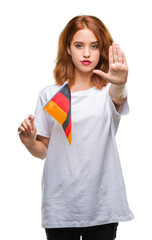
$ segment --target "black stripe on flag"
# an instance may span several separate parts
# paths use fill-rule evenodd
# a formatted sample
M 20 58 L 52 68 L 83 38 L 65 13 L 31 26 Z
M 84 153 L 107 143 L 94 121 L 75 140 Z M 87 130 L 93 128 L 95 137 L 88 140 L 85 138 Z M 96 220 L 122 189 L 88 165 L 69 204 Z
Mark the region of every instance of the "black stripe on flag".
M 71 94 L 70 89 L 68 83 L 61 91 L 62 94 L 67 98 L 71 105 Z
M 67 117 L 65 121 L 62 126 L 63 126 L 64 131 L 65 131 L 69 124 L 71 116 L 71 103 L 68 111 Z M 72 123 L 71 122 L 71 124 L 72 124 Z M 71 127 L 72 127 L 72 126 L 71 125 Z

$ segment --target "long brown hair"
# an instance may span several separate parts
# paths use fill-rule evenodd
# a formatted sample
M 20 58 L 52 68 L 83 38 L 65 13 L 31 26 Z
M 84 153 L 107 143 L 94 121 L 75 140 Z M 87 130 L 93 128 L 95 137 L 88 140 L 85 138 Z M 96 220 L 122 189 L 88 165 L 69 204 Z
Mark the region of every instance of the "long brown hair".
M 98 63 L 95 69 L 99 69 L 105 72 L 108 72 L 109 66 L 109 48 L 113 41 L 113 40 L 108 30 L 104 24 L 101 20 L 94 16 L 83 15 L 81 16 L 77 16 L 70 20 L 66 26 L 61 33 L 59 39 L 58 49 L 58 53 L 56 63 L 56 65 L 54 69 L 54 74 L 55 80 L 58 85 L 62 85 L 68 78 L 69 80 L 69 86 L 72 86 L 74 83 L 74 70 L 75 68 L 70 55 L 68 54 L 67 50 L 67 46 L 70 46 L 72 40 L 75 33 L 80 30 L 86 28 L 87 28 L 93 32 L 97 39 L 99 43 L 100 54 L 100 58 Z M 93 85 L 100 89 L 108 83 L 107 81 L 103 79 L 99 76 L 93 73 L 91 77 L 91 82 L 92 80 Z

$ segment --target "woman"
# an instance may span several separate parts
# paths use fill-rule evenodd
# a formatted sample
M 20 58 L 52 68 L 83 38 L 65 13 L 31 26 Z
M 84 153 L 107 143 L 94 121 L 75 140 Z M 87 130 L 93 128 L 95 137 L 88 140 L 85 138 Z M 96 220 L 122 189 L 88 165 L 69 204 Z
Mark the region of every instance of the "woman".
M 135 217 L 129 208 L 127 200 L 125 187 L 118 153 L 115 138 L 121 116 L 128 113 L 129 109 L 127 99 L 126 86 L 128 71 L 125 55 L 121 50 L 118 44 L 114 42 L 109 32 L 101 20 L 93 16 L 77 16 L 69 21 L 60 36 L 57 60 L 54 72 L 56 83 L 43 89 L 39 95 L 36 112 L 51 98 L 68 78 L 71 94 L 72 136 L 72 142 L 70 146 L 66 138 L 61 125 L 52 117 L 46 112 L 42 110 L 36 118 L 31 115 L 22 122 L 18 129 L 22 131 L 20 135 L 21 140 L 33 156 L 43 159 L 46 158 L 44 168 L 42 182 L 42 227 L 45 228 L 47 239 L 58 240 L 74 240 L 79 239 L 81 234 L 84 240 L 97 240 L 101 239 L 106 240 L 111 240 L 115 238 L 118 222 L 131 220 Z

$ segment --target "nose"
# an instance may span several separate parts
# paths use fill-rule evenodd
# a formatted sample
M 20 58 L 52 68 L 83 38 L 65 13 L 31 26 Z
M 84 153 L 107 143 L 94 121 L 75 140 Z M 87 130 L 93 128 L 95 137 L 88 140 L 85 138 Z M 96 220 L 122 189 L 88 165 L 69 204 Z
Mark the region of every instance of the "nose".
M 88 58 L 90 57 L 90 52 L 89 47 L 86 47 L 84 48 L 83 57 Z

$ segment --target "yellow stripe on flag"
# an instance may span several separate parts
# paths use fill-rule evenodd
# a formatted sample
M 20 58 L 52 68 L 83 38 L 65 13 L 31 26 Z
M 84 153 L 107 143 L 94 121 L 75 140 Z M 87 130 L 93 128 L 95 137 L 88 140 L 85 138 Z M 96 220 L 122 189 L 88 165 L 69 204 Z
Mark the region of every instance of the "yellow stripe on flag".
M 44 107 L 45 111 L 46 111 L 54 118 L 62 125 L 66 119 L 67 118 L 67 114 L 53 101 L 51 101 Z
M 71 130 L 68 137 L 69 144 L 71 145 L 72 135 L 71 134 Z

